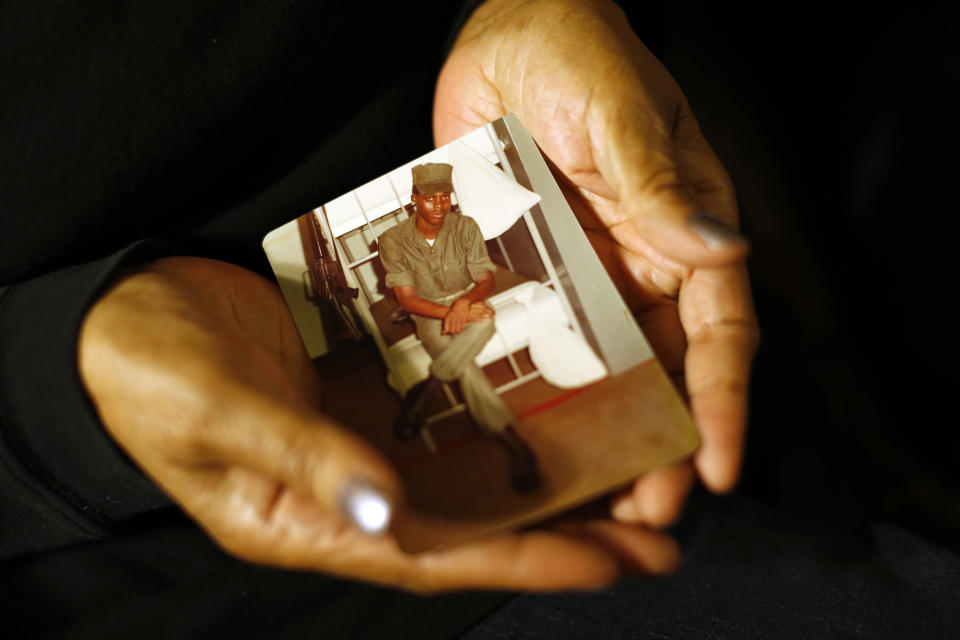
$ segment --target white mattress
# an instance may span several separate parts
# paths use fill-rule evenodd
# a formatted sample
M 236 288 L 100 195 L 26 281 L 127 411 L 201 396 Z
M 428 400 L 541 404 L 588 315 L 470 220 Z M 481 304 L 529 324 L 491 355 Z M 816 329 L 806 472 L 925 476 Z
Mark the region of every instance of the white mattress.
M 538 311 L 551 317 L 563 318 L 564 314 L 559 296 L 551 287 L 531 281 L 502 292 L 489 300 L 496 312 L 495 321 L 497 331 L 477 357 L 477 365 L 484 366 L 518 350 L 525 348 L 529 342 L 529 326 L 526 309 L 513 299 L 516 294 L 529 288 L 534 290 L 532 301 Z

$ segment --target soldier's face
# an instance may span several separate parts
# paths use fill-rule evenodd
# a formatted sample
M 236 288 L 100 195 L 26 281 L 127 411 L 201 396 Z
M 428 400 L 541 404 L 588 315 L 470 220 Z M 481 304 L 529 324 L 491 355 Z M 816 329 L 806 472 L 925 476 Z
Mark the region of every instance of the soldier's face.
M 451 206 L 451 192 L 440 192 L 431 194 L 413 194 L 412 199 L 417 209 L 417 213 L 424 221 L 433 226 L 441 225 L 445 217 Z

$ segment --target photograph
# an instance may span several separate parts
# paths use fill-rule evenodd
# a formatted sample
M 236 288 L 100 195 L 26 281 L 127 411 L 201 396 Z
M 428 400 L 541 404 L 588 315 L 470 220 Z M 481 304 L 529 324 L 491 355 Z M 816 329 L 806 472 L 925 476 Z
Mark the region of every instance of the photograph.
M 411 507 L 445 522 L 441 527 L 398 533 L 402 545 L 413 550 L 456 542 L 547 518 L 626 484 L 641 474 L 689 455 L 698 445 L 697 433 L 683 403 L 590 244 L 533 141 L 517 119 L 507 115 L 303 215 L 267 235 L 263 245 L 305 344 L 327 385 L 326 409 L 386 453 L 403 478 Z M 366 420 L 357 420 L 356 404 L 382 393 Z M 366 347 L 366 367 L 347 384 L 345 374 Z M 380 358 L 370 358 L 371 344 Z

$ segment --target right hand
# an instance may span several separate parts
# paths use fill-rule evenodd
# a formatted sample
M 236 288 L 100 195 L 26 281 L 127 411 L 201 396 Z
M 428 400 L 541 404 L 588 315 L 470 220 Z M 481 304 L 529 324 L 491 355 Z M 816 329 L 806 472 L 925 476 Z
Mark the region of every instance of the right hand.
M 645 474 L 614 500 L 612 513 L 617 520 L 665 527 L 678 516 L 696 475 L 711 492 L 730 491 L 740 474 L 747 417 L 749 373 L 759 336 L 744 259 L 748 245 L 736 231 L 738 215 L 732 180 L 705 138 L 679 85 L 634 33 L 624 12 L 611 0 L 487 0 L 478 6 L 462 29 L 438 79 L 434 108 L 435 143 L 440 146 L 510 112 L 521 120 L 547 158 L 565 196 L 637 318 L 664 367 L 687 393 L 691 414 L 701 435 L 701 446 L 691 460 Z
M 415 526 L 423 521 L 403 509 L 401 485 L 390 465 L 376 450 L 320 412 L 321 385 L 277 287 L 239 267 L 204 259 L 170 258 L 153 263 L 117 283 L 89 312 L 81 331 L 78 354 L 81 377 L 107 430 L 141 468 L 225 549 L 249 561 L 299 569 L 310 569 L 426 593 L 459 588 L 545 590 L 593 587 L 609 583 L 625 568 L 650 572 L 670 571 L 678 561 L 677 545 L 666 536 L 643 527 L 609 521 L 580 521 L 561 527 L 510 534 L 414 555 L 402 552 L 391 535 L 372 536 L 351 525 L 338 506 L 342 490 L 358 479 L 379 488 L 395 506 L 394 525 Z
M 449 310 L 443 319 L 442 334 L 459 334 L 470 320 L 471 312 L 471 304 L 469 300 L 465 298 L 459 298 L 450 306 Z
M 485 301 L 479 301 L 470 303 L 469 317 L 468 322 L 476 322 L 495 318 L 495 311 L 487 305 Z

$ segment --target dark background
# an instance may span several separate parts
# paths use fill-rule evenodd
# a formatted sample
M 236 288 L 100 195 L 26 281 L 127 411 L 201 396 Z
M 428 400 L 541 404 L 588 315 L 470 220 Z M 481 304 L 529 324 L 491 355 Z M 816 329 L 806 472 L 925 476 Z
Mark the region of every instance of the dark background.
M 763 336 L 752 385 L 752 416 L 741 493 L 833 525 L 856 530 L 869 520 L 889 521 L 955 550 L 960 549 L 960 497 L 956 461 L 960 439 L 954 404 L 957 386 L 956 272 L 957 98 L 957 24 L 935 3 L 900 3 L 888 8 L 819 3 L 732 7 L 727 3 L 671 4 L 671 29 L 660 56 L 686 93 L 705 134 L 731 174 L 737 188 L 743 228 L 753 245 L 750 263 L 755 300 Z

